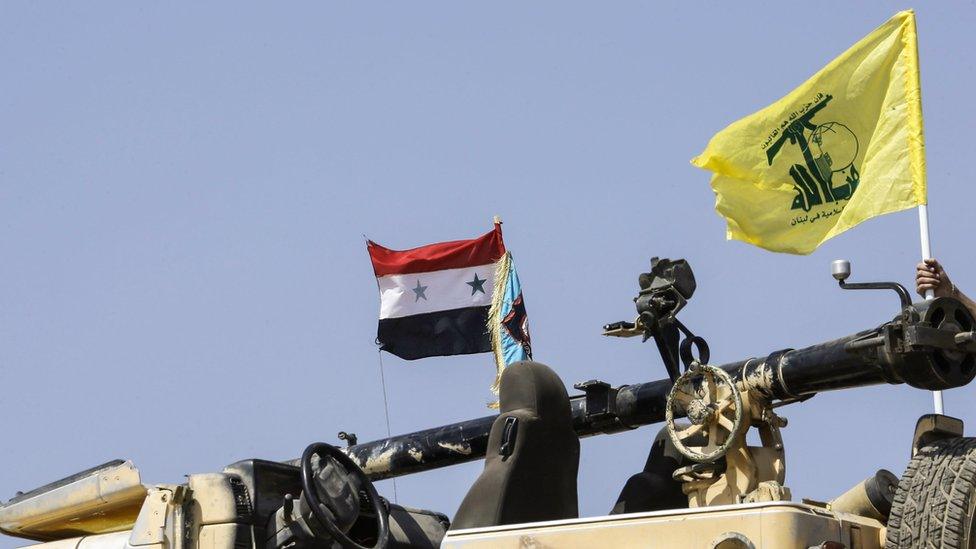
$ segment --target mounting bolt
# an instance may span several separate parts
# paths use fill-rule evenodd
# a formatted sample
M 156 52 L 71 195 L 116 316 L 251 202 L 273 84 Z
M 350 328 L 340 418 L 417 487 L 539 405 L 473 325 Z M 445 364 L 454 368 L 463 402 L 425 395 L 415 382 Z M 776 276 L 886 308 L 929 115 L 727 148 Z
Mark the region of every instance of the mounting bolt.
M 354 433 L 348 433 L 344 431 L 340 431 L 338 434 L 338 439 L 346 441 L 348 447 L 355 446 L 358 442 L 358 436 Z

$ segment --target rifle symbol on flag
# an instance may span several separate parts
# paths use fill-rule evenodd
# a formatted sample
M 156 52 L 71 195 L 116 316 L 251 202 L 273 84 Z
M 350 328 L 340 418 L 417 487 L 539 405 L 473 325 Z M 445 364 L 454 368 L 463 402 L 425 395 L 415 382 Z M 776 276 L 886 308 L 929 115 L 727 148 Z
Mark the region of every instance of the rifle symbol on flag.
M 808 213 L 813 206 L 822 204 L 826 201 L 834 202 L 850 199 L 859 182 L 859 174 L 853 163 L 858 151 L 858 140 L 852 131 L 845 125 L 838 122 L 829 122 L 818 125 L 811 120 L 833 97 L 828 94 L 806 112 L 790 122 L 781 135 L 766 151 L 768 165 L 772 165 L 774 159 L 787 141 L 798 146 L 804 158 L 804 164 L 793 164 L 789 170 L 797 195 L 792 202 L 791 209 L 802 209 Z M 850 171 L 845 178 L 846 184 L 834 187 L 832 179 L 835 172 L 846 172 L 849 167 Z M 807 130 L 811 132 L 808 140 L 806 134 Z M 814 156 L 814 146 L 818 155 Z M 826 149 L 833 149 L 833 154 Z

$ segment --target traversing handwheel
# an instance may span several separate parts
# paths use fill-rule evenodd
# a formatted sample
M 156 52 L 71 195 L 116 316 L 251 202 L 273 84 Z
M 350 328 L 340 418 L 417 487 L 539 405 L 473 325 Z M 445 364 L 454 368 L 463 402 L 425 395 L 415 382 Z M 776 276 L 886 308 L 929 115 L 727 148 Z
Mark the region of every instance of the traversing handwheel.
M 743 405 L 741 395 L 728 373 L 719 368 L 694 362 L 687 371 L 676 380 L 668 395 L 666 409 L 666 423 L 668 432 L 674 445 L 681 454 L 694 461 L 702 463 L 715 461 L 727 452 L 739 432 L 743 419 Z M 685 415 L 692 424 L 686 427 L 675 424 L 675 419 Z
M 301 479 L 304 498 L 316 519 L 334 540 L 345 549 L 385 549 L 389 535 L 389 514 L 386 506 L 368 477 L 344 452 L 329 444 L 320 442 L 309 445 L 303 453 L 301 460 Z M 312 459 L 317 454 L 321 460 L 331 458 L 343 467 L 347 472 L 356 476 L 360 481 L 363 490 L 371 503 L 376 516 L 377 528 L 377 542 L 371 547 L 363 546 L 352 540 L 334 523 L 330 512 L 321 500 L 315 480 L 315 474 L 312 464 Z

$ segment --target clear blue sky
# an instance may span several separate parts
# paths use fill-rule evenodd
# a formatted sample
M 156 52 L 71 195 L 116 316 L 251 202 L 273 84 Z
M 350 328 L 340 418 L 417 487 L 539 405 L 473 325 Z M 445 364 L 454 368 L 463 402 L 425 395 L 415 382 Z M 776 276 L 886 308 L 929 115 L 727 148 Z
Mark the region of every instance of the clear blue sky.
M 726 240 L 706 174 L 688 165 L 716 130 L 774 101 L 904 6 L 888 2 L 744 3 L 392 3 L 364 8 L 360 3 L 206 4 L 7 2 L 0 7 L 0 398 L 0 499 L 116 457 L 132 458 L 148 483 L 180 483 L 186 473 L 213 471 L 242 458 L 288 459 L 316 439 L 335 443 L 339 429 L 371 440 L 386 435 L 375 338 L 378 298 L 362 234 L 394 248 L 474 236 L 488 231 L 493 213 L 504 217 L 507 244 L 516 254 L 531 322 L 536 358 L 554 367 L 567 384 L 596 377 L 616 385 L 661 378 L 665 374 L 653 346 L 600 337 L 602 323 L 632 317 L 636 278 L 653 255 L 690 259 L 700 288 L 682 318 L 709 341 L 716 363 L 811 344 L 877 325 L 897 314 L 894 294 L 840 292 L 829 275 L 829 260 L 850 257 L 857 280 L 894 279 L 909 284 L 919 254 L 917 217 L 910 211 L 872 220 L 805 257 L 778 255 Z M 973 34 L 976 12 L 971 1 L 917 5 L 934 249 L 958 284 L 976 292 L 976 263 L 973 254 Z M 903 472 L 916 416 L 931 410 L 931 395 L 900 385 L 831 393 L 787 409 L 788 483 L 796 497 L 828 499 L 882 467 Z M 484 415 L 493 369 L 489 354 L 409 362 L 384 357 L 393 433 L 400 433 Z M 579 480 L 581 514 L 605 514 L 627 477 L 641 468 L 657 425 L 583 441 Z M 398 480 L 399 502 L 452 514 L 482 465 L 478 462 Z M 974 424 L 973 387 L 947 392 L 946 410 Z

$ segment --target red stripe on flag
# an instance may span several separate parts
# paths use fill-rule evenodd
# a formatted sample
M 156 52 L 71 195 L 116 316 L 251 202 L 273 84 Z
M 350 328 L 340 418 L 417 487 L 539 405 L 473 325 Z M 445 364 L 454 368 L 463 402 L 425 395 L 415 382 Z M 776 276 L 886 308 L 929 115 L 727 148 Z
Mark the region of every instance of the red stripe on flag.
M 437 243 L 406 250 L 393 250 L 382 246 L 372 241 L 366 242 L 376 277 L 394 274 L 404 274 L 444 270 L 490 264 L 499 260 L 505 252 L 500 225 L 496 224 L 494 230 L 476 239 Z

